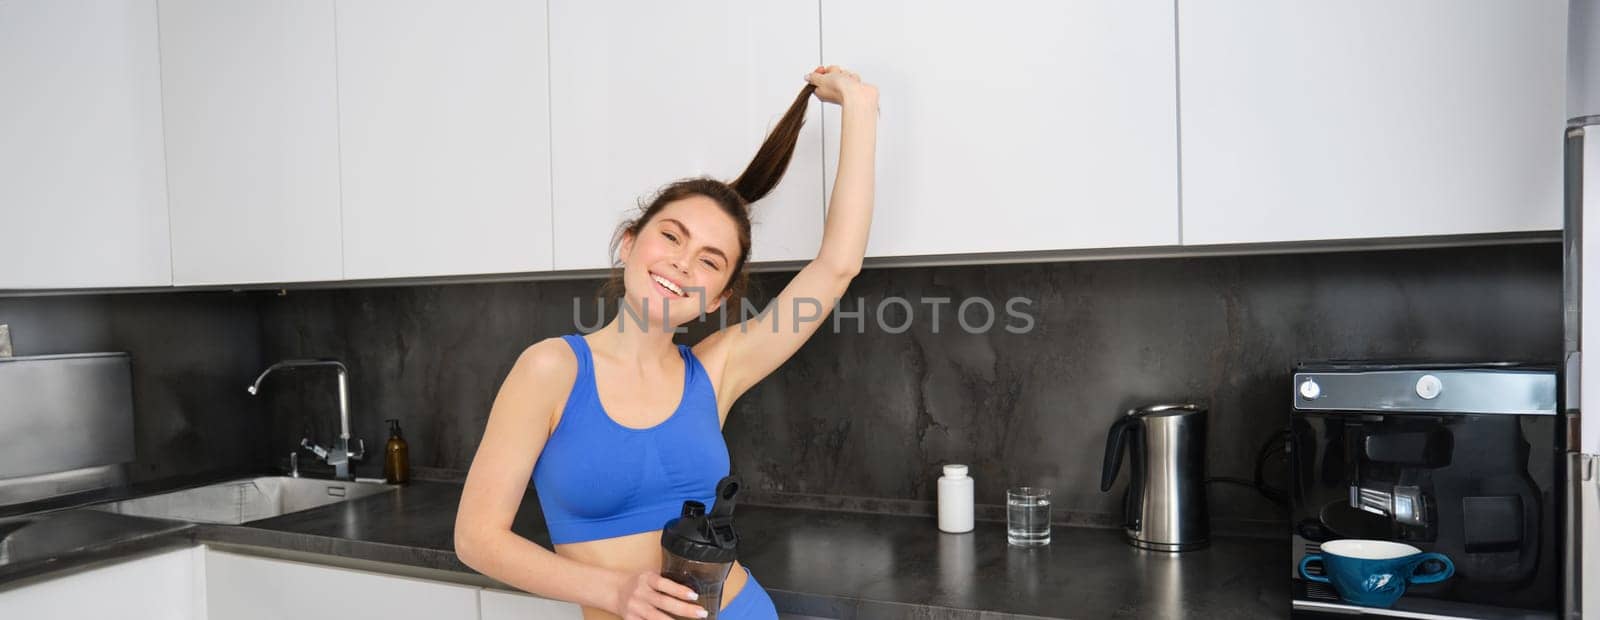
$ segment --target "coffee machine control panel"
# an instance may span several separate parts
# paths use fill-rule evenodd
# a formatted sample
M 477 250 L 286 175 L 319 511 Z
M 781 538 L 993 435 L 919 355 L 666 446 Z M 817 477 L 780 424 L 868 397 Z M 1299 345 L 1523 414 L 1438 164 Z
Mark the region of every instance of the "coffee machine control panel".
M 1294 406 L 1302 411 L 1337 411 L 1477 413 L 1523 415 L 1556 415 L 1556 375 L 1552 372 L 1528 369 L 1462 368 L 1458 369 L 1384 369 L 1359 371 L 1337 370 L 1303 370 L 1294 374 Z

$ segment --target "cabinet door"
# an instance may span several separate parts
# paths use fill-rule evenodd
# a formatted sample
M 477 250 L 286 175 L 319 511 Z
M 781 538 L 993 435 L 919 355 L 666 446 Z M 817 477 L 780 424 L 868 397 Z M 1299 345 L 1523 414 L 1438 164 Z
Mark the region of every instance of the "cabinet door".
M 1485 0 L 1464 5 L 1453 0 L 1421 0 L 1383 3 L 1338 1 L 1187 0 L 1179 4 L 1184 244 L 1209 244 L 1413 236 L 1560 229 L 1566 3 L 1557 1 Z
M 551 268 L 551 244 L 548 57 L 545 3 L 520 0 L 477 0 L 444 3 L 431 0 L 340 0 L 337 5 L 340 162 L 343 197 L 344 278 L 349 279 L 536 271 Z
M 85 618 L 115 618 L 129 620 L 184 620 L 205 618 L 203 606 L 200 547 L 165 552 L 61 576 L 30 585 L 0 591 L 0 617 L 36 620 L 73 620 Z
M 1176 244 L 1178 237 L 1176 114 L 1173 3 L 1167 0 L 1009 0 L 998 3 L 822 0 L 823 49 L 826 63 L 849 67 L 880 87 L 876 209 L 868 255 L 883 256 L 1092 248 Z M 829 182 L 836 166 L 839 124 L 836 107 L 825 118 Z
M 580 620 L 582 616 L 581 607 L 575 604 L 562 601 L 557 601 L 529 595 L 484 589 L 480 591 L 479 608 L 481 620 L 525 620 L 529 619 L 552 620 Z
M 174 282 L 179 285 L 334 280 L 342 277 L 333 0 L 160 0 L 162 85 L 168 156 Z
M 617 226 L 659 187 L 679 178 L 704 175 L 731 182 L 752 159 L 767 133 L 804 86 L 803 76 L 819 63 L 817 3 L 813 1 L 742 2 L 729 0 L 683 3 L 550 0 L 555 267 L 561 269 L 610 267 L 609 243 Z M 772 193 L 753 206 L 752 261 L 808 259 L 815 256 L 820 240 L 823 213 L 819 103 L 814 98 L 786 177 Z
M 0 276 L 0 289 L 143 286 L 163 286 L 171 283 L 166 184 L 162 145 L 161 100 L 155 0 L 111 0 L 103 2 L 60 2 L 52 0 L 0 1 L 0 160 Z
M 208 613 L 210 618 L 237 620 L 273 620 L 311 616 L 333 618 L 425 618 L 429 620 L 477 620 L 477 588 L 452 584 L 208 550 L 205 561 Z

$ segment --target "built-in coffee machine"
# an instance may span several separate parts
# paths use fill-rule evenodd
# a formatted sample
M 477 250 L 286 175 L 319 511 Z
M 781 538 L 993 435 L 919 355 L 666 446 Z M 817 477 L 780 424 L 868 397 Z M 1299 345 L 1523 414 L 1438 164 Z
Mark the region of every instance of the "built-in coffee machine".
M 1301 364 L 1294 370 L 1289 442 L 1294 617 L 1334 617 L 1354 613 L 1382 616 L 1463 618 L 1554 617 L 1561 609 L 1561 432 L 1557 410 L 1557 374 L 1554 368 L 1504 363 L 1444 364 L 1342 363 Z M 1321 543 L 1348 539 L 1393 541 L 1361 545 L 1418 549 L 1416 564 L 1387 585 L 1403 587 L 1403 595 L 1385 610 L 1359 606 L 1326 575 L 1331 554 Z M 1372 564 L 1339 558 L 1345 572 Z

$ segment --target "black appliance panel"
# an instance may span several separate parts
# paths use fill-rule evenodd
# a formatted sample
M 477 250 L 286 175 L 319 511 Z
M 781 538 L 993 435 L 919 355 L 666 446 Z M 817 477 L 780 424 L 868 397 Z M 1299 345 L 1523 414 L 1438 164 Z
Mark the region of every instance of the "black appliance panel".
M 1519 413 L 1469 413 L 1425 408 L 1434 403 L 1406 394 L 1411 403 L 1393 395 L 1395 385 L 1410 387 L 1431 368 L 1388 365 L 1382 371 L 1411 373 L 1403 377 L 1376 378 L 1367 384 L 1341 376 L 1321 384 L 1339 386 L 1341 408 L 1301 406 L 1319 391 L 1303 387 L 1306 378 L 1331 373 L 1372 374 L 1372 369 L 1351 364 L 1337 369 L 1317 368 L 1318 375 L 1299 368 L 1290 425 L 1291 508 L 1293 596 L 1300 601 L 1339 602 L 1331 587 L 1302 579 L 1297 571 L 1300 560 L 1323 542 L 1346 537 L 1393 540 L 1449 556 L 1456 566 L 1456 576 L 1439 584 L 1409 586 L 1397 609 L 1416 598 L 1495 607 L 1555 612 L 1560 610 L 1559 495 L 1559 417 L 1542 411 L 1545 405 L 1508 407 Z M 1480 367 L 1481 372 L 1499 374 L 1543 371 L 1499 365 Z M 1447 378 L 1445 389 L 1460 388 L 1463 378 Z M 1363 384 L 1375 390 L 1370 399 L 1356 391 Z M 1489 383 L 1507 386 L 1502 375 Z M 1543 381 L 1537 390 L 1543 400 Z

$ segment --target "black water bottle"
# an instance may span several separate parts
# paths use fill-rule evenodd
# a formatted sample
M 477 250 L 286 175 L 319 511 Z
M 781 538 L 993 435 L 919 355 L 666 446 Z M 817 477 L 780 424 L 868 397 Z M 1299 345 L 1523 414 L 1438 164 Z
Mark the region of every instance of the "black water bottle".
M 680 516 L 667 522 L 662 533 L 663 560 L 661 575 L 694 590 L 698 597 L 695 602 L 707 611 L 707 620 L 714 620 L 721 606 L 722 587 L 737 555 L 738 536 L 733 527 L 732 516 L 739 487 L 738 479 L 730 475 L 718 482 L 714 506 L 709 515 L 703 503 L 691 500 L 684 502 Z

